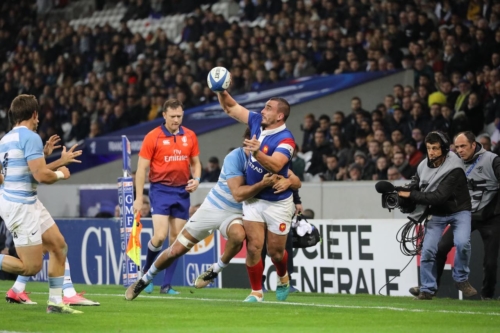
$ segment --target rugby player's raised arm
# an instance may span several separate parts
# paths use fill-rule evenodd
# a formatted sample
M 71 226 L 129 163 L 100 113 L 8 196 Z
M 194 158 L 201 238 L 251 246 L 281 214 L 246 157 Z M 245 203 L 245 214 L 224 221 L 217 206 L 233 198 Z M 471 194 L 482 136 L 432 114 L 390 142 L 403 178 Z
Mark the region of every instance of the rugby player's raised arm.
M 223 91 L 218 93 L 217 94 L 219 102 L 225 113 L 226 113 L 231 117 L 240 122 L 247 124 L 249 117 L 249 110 L 237 103 L 227 91 Z
M 272 185 L 276 181 L 277 175 L 266 174 L 261 182 L 251 185 L 245 185 L 245 177 L 241 176 L 231 178 L 227 180 L 227 184 L 230 190 L 232 195 L 237 202 L 241 202 L 251 198 L 267 187 Z

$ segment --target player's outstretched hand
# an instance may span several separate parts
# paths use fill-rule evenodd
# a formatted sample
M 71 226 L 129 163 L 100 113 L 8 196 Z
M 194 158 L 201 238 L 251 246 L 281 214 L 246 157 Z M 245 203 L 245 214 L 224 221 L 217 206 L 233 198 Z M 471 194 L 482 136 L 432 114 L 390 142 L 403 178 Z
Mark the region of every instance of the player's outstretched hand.
M 291 186 L 291 182 L 290 179 L 283 177 L 280 176 L 277 180 L 273 186 L 273 188 L 275 191 L 274 193 L 276 194 L 281 193 L 285 191 Z
M 44 152 L 44 156 L 50 156 L 55 148 L 56 149 L 57 149 L 61 147 L 61 145 L 55 145 L 61 140 L 59 136 L 57 135 L 52 135 L 46 142 L 43 152 Z
M 188 182 L 187 186 L 185 188 L 187 192 L 192 193 L 198 188 L 199 182 L 195 179 L 190 179 Z
M 252 152 L 252 154 L 256 154 L 259 151 L 261 143 L 260 142 L 256 137 L 255 133 L 252 138 L 253 139 L 245 139 L 243 143 L 244 143 L 245 150 Z
M 82 155 L 82 150 L 75 151 L 75 150 L 78 145 L 79 144 L 75 144 L 68 150 L 66 150 L 66 147 L 63 147 L 63 150 L 61 154 L 61 161 L 63 165 L 67 165 L 71 163 L 81 163 L 81 161 L 76 159 L 78 156 Z
M 64 179 L 69 179 L 70 177 L 70 172 L 68 168 L 64 166 L 57 168 L 57 171 L 61 171 L 63 173 L 64 177 Z

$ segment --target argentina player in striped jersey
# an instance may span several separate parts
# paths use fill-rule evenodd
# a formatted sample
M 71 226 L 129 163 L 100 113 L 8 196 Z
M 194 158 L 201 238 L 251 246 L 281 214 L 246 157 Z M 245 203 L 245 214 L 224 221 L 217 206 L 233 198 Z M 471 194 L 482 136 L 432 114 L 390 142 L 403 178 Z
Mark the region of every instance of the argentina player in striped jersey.
M 225 158 L 218 181 L 209 193 L 198 210 L 188 221 L 174 243 L 160 254 L 149 270 L 142 278 L 128 288 L 126 292 L 126 300 L 132 300 L 136 298 L 161 270 L 166 269 L 177 258 L 185 254 L 196 244 L 211 234 L 217 228 L 227 240 L 224 252 L 220 259 L 195 280 L 195 287 L 202 288 L 209 284 L 241 249 L 246 236 L 242 223 L 242 201 L 253 197 L 266 188 L 273 188 L 275 192 L 282 192 L 291 187 L 297 190 L 301 185 L 300 180 L 292 172 L 288 178 L 275 175 L 267 174 L 261 181 L 252 185 L 245 185 L 246 167 L 248 157 L 243 148 L 235 148 Z M 249 139 L 249 130 L 244 136 Z
M 49 252 L 49 296 L 47 313 L 64 313 L 77 314 L 82 312 L 73 309 L 63 303 L 62 294 L 64 279 L 67 245 L 57 226 L 49 213 L 37 197 L 37 183 L 53 184 L 59 180 L 70 178 L 70 172 L 64 165 L 73 161 L 82 152 L 64 151 L 60 159 L 47 166 L 44 155 L 44 148 L 40 136 L 35 132 L 38 125 L 39 104 L 33 95 L 19 95 L 12 101 L 9 113 L 9 118 L 14 125 L 13 129 L 0 140 L 0 162 L 2 166 L 3 180 L 3 190 L 0 196 L 0 214 L 12 236 L 19 259 L 8 255 L 0 254 L 0 270 L 19 275 L 30 276 L 37 274 L 41 270 L 44 249 Z

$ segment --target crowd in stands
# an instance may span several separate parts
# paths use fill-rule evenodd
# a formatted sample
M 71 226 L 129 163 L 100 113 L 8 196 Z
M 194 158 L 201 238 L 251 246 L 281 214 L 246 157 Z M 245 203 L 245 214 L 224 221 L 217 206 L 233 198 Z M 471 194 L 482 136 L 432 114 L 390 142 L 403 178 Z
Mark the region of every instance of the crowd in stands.
M 130 0 L 122 2 L 129 8 L 123 18 L 131 19 L 188 12 L 180 44 L 172 43 L 161 28 L 146 36 L 131 33 L 124 19 L 119 29 L 104 26 L 72 28 L 66 21 L 47 23 L 37 17 L 35 0 L 4 0 L 0 5 L 0 135 L 7 130 L 6 112 L 13 97 L 21 93 L 34 94 L 41 103 L 39 133 L 43 139 L 58 133 L 66 143 L 104 134 L 159 117 L 162 103 L 169 98 L 178 98 L 187 108 L 215 101 L 215 96 L 206 85 L 207 72 L 215 66 L 226 66 L 232 74 L 232 94 L 264 89 L 281 81 L 302 76 L 407 69 L 415 72 L 415 85 L 388 87 L 388 96 L 382 96 L 376 110 L 363 110 L 361 99 L 353 98 L 351 110 L 335 110 L 318 118 L 308 114 L 304 120 L 302 150 L 294 159 L 294 168 L 309 176 L 326 180 L 408 178 L 425 153 L 422 140 L 430 130 L 444 130 L 451 136 L 459 131 L 471 130 L 476 134 L 482 133 L 485 125 L 500 123 L 500 2 L 496 0 L 417 0 L 413 1 L 379 0 L 241 0 L 240 21 L 230 23 L 226 18 L 200 6 L 214 1 Z M 299 162 L 308 151 L 311 160 Z

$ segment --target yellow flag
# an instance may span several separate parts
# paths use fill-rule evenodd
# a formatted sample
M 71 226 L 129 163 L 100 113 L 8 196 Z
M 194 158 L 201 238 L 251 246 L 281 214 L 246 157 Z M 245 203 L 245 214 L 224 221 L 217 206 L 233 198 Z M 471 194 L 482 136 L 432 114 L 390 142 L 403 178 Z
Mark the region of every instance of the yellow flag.
M 130 235 L 126 253 L 135 264 L 140 268 L 141 266 L 141 245 L 140 238 L 142 227 L 140 220 L 140 212 L 138 212 L 134 219 L 132 230 Z

